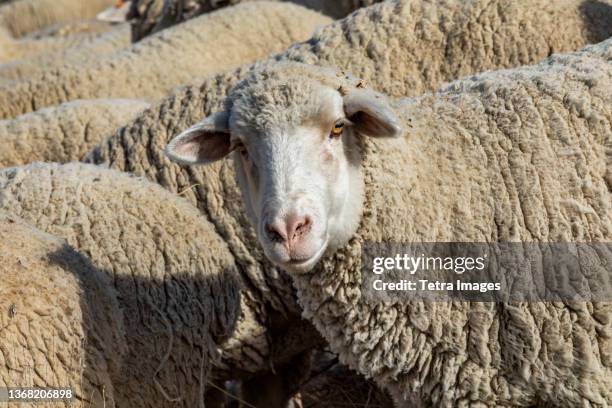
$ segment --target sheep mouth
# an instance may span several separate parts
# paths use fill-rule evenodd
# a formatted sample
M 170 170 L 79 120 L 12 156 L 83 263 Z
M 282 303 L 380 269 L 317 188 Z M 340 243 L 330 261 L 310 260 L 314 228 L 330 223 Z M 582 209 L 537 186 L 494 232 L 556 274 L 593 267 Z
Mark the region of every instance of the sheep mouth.
M 308 258 L 302 259 L 291 259 L 285 262 L 279 264 L 279 266 L 289 272 L 300 273 L 304 273 L 308 272 L 314 268 L 315 266 L 323 256 L 327 248 L 328 244 L 328 239 L 327 238 L 323 244 L 320 247 L 313 255 Z

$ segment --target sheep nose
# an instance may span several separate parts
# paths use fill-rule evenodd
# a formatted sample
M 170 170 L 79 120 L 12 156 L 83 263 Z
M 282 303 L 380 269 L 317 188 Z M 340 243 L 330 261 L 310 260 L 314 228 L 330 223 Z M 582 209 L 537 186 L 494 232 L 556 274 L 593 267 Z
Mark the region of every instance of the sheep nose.
M 281 243 L 289 247 L 291 247 L 300 241 L 302 237 L 306 235 L 310 232 L 312 225 L 312 221 L 310 217 L 306 215 L 300 216 L 294 213 L 291 213 L 282 220 L 278 220 L 266 225 L 266 230 L 268 237 L 271 241 Z

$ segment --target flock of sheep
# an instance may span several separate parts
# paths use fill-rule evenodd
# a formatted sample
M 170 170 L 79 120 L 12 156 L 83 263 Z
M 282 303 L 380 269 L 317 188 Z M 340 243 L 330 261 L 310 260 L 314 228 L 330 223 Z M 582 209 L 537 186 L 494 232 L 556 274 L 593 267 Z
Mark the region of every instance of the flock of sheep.
M 549 242 L 611 242 L 612 233 L 612 0 L 403 0 L 369 1 L 295 0 L 291 1 L 135 0 L 129 6 L 132 27 L 93 20 L 114 0 L 0 0 L 0 387 L 72 387 L 75 401 L 43 402 L 35 406 L 132 407 L 298 407 L 375 406 L 506 407 L 612 407 L 612 302 L 511 304 L 457 302 L 372 305 L 361 298 L 361 261 L 366 242 L 388 239 L 409 242 Z M 326 101 L 319 89 L 333 101 L 344 100 L 359 153 L 354 173 L 360 189 L 352 224 L 313 268 L 279 267 L 258 228 L 258 203 L 245 179 L 254 175 L 228 136 L 283 126 L 310 101 Z M 264 154 L 253 136 L 248 141 L 251 161 Z M 315 167 L 320 159 L 304 150 L 305 164 Z M 331 381 L 330 368 L 343 371 L 342 383 Z M 209 134 L 222 140 L 211 148 L 204 144 Z M 258 163 L 262 179 L 268 164 Z M 235 161 L 218 159 L 232 153 Z

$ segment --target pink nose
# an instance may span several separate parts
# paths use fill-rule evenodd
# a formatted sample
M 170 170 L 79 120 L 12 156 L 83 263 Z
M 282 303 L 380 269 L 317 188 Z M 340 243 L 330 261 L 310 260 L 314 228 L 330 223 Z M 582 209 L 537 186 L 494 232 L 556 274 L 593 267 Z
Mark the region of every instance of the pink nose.
M 281 243 L 290 248 L 299 243 L 302 238 L 310 232 L 312 226 L 312 222 L 310 216 L 299 216 L 295 213 L 291 213 L 285 218 L 266 225 L 266 230 L 268 237 L 271 241 Z

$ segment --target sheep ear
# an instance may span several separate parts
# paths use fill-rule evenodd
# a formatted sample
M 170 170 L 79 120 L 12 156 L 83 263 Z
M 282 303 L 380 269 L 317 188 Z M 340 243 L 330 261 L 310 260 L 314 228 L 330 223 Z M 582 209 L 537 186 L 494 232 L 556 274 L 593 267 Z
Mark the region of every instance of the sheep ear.
M 230 135 L 228 121 L 229 116 L 227 112 L 219 112 L 209 116 L 181 133 L 169 142 L 165 150 L 166 155 L 172 160 L 182 164 L 192 165 L 197 164 L 207 164 L 223 158 L 231 152 Z
M 402 135 L 403 129 L 400 121 L 395 112 L 390 106 L 386 97 L 381 94 L 365 89 L 355 89 L 348 92 L 344 97 L 344 108 L 347 118 L 354 123 L 358 132 L 367 136 L 376 137 L 398 137 Z

